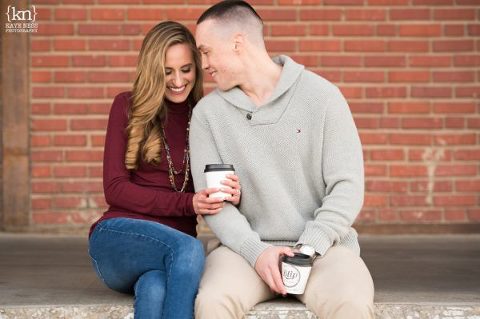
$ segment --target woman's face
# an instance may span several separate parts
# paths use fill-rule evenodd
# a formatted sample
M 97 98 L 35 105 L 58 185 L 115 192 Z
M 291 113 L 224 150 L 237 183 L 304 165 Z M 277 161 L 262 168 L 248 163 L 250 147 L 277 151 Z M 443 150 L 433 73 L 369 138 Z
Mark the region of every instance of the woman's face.
M 175 44 L 168 48 L 166 53 L 165 66 L 166 92 L 165 94 L 167 99 L 175 103 L 180 103 L 185 101 L 193 88 L 196 80 L 195 65 L 190 47 L 186 44 Z

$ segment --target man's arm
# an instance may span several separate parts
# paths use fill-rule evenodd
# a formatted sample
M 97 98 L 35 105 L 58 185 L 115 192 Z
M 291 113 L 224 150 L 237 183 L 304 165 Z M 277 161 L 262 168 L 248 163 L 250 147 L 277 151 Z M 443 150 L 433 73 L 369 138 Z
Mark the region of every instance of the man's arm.
M 312 245 L 320 255 L 324 255 L 329 248 L 348 233 L 363 204 L 364 190 L 364 172 L 362 148 L 356 127 L 347 103 L 339 90 L 335 89 L 329 101 L 325 117 L 324 136 L 322 148 L 322 166 L 324 182 L 326 186 L 326 195 L 322 201 L 322 206 L 314 211 L 314 219 L 306 223 L 305 229 L 297 243 Z
M 223 244 L 242 256 L 254 267 L 257 259 L 262 252 L 271 245 L 262 242 L 258 234 L 252 230 L 248 220 L 239 211 L 236 207 L 229 203 L 225 203 L 225 205 L 221 212 L 215 215 L 209 215 L 204 217 L 208 225 Z M 206 188 L 205 178 L 203 172 L 206 164 L 210 164 L 223 163 L 214 139 L 206 123 L 203 122 L 198 112 L 194 111 L 192 116 L 190 130 L 190 147 L 192 174 L 196 191 Z

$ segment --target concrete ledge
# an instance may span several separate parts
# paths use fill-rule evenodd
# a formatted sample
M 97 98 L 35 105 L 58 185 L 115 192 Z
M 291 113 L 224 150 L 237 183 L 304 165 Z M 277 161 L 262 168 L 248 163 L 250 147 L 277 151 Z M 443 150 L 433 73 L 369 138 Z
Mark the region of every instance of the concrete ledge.
M 376 288 L 375 301 L 375 314 L 378 319 L 406 318 L 411 319 L 480 319 L 480 235 L 455 235 L 361 236 L 362 255 L 373 276 Z M 132 297 L 109 290 L 96 278 L 87 254 L 87 241 L 85 237 L 6 234 L 0 232 L 0 319 L 70 319 L 84 318 L 99 319 L 133 319 Z M 245 319 L 314 319 L 314 315 L 294 299 L 279 299 L 259 304 L 246 315 Z

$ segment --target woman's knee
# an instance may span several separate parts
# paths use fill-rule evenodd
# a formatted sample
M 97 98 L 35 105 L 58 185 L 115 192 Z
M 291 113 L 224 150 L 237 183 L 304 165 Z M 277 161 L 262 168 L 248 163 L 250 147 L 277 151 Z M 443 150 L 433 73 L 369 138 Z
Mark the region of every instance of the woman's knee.
M 147 272 L 140 276 L 134 286 L 135 294 L 137 298 L 145 298 L 155 302 L 162 301 L 165 297 L 166 277 L 164 272 L 159 270 L 153 270 Z

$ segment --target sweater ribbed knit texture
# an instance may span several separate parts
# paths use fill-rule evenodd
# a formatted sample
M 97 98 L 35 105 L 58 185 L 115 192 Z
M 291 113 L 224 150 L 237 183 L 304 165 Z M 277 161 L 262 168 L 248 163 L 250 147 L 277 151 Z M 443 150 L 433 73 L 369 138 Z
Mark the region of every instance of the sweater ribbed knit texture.
M 190 138 L 192 173 L 196 190 L 206 188 L 203 170 L 206 164 L 222 163 L 233 164 L 242 186 L 241 204 L 237 207 L 227 203 L 220 213 L 205 217 L 206 222 L 222 243 L 241 255 L 253 266 L 261 253 L 271 245 L 293 245 L 297 243 L 310 244 L 321 256 L 333 245 L 345 246 L 359 253 L 356 231 L 351 227 L 363 204 L 364 188 L 364 175 L 362 151 L 360 139 L 347 103 L 338 88 L 323 78 L 309 71 L 286 56 L 279 56 L 273 60 L 283 66 L 281 76 L 270 99 L 258 108 L 238 87 L 227 91 L 215 90 L 201 100 L 194 109 L 191 125 Z

